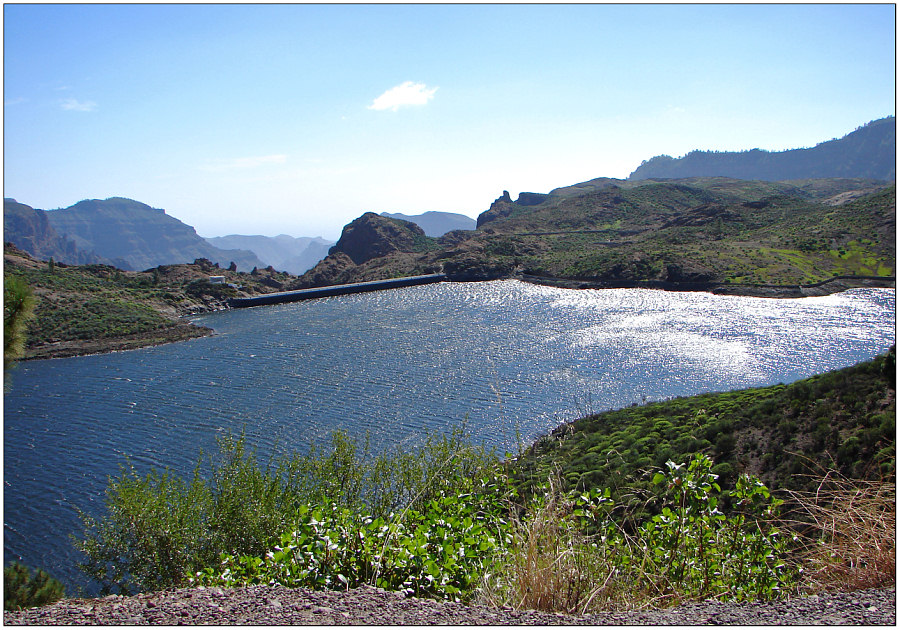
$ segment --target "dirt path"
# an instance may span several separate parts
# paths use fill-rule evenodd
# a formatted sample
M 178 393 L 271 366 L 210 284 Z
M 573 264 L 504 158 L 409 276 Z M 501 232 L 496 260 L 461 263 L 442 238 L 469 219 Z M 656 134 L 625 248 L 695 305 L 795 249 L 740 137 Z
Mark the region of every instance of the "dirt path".
M 4 614 L 5 625 L 420 625 L 781 625 L 896 625 L 896 589 L 873 589 L 851 593 L 830 593 L 769 603 L 725 604 L 713 601 L 698 602 L 664 610 L 598 614 L 580 617 L 509 609 L 496 609 L 412 598 L 370 587 L 363 587 L 347 592 L 318 592 L 280 587 L 257 586 L 237 589 L 178 589 L 129 597 L 113 596 L 100 599 L 64 600 L 49 606 Z

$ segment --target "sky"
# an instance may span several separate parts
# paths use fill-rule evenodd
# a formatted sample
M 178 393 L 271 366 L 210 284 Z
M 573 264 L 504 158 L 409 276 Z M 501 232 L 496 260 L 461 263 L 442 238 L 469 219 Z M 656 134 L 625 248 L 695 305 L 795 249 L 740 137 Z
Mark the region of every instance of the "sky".
M 342 227 L 365 212 L 454 212 L 476 217 L 503 193 L 542 192 L 599 177 L 625 178 L 644 161 L 661 154 L 679 157 L 693 150 L 782 150 L 813 146 L 895 113 L 895 6 L 888 4 L 603 5 L 260 4 L 5 4 L 3 8 L 4 196 L 47 211 L 83 200 L 128 197 L 164 210 L 207 237 L 240 234 L 340 237 Z

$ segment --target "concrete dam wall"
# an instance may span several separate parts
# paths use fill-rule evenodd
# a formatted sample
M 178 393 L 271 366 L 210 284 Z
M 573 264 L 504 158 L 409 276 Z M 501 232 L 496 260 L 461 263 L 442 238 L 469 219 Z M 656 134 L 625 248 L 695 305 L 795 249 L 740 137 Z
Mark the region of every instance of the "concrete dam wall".
M 237 308 L 285 303 L 310 299 L 333 296 L 428 284 L 444 281 L 448 277 L 444 274 L 430 274 L 417 276 L 322 287 L 275 293 L 243 298 L 233 298 L 229 300 L 229 306 Z

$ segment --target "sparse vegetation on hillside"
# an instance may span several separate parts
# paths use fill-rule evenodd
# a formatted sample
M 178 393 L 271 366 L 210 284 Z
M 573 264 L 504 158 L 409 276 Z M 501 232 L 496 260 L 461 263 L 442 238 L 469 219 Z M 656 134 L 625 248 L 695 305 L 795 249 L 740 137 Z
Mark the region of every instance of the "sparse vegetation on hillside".
M 811 490 L 816 481 L 803 473 L 831 468 L 849 478 L 877 480 L 895 475 L 895 354 L 893 350 L 873 360 L 799 381 L 791 384 L 699 395 L 626 408 L 593 415 L 562 426 L 535 442 L 531 449 L 518 459 L 523 480 L 542 479 L 557 468 L 567 489 L 625 488 L 648 487 L 642 476 L 650 468 L 665 466 L 667 460 L 681 461 L 697 452 L 707 453 L 717 462 L 713 472 L 719 475 L 723 484 L 731 484 L 742 472 L 759 476 L 769 487 L 801 491 Z
M 210 331 L 187 324 L 180 316 L 195 312 L 223 307 L 228 297 L 259 294 L 282 289 L 296 277 L 269 268 L 246 273 L 222 269 L 208 260 L 200 259 L 189 265 L 166 265 L 140 272 L 127 272 L 108 265 L 95 264 L 74 266 L 48 261 L 38 261 L 8 244 L 4 252 L 4 275 L 12 280 L 10 287 L 19 282 L 30 288 L 34 296 L 34 315 L 28 325 L 23 358 L 67 355 L 149 345 L 200 336 Z M 210 276 L 225 276 L 227 283 L 210 283 Z
M 381 247 L 373 256 L 357 256 L 357 263 L 337 266 L 328 257 L 303 278 L 321 285 L 445 271 L 451 278 L 476 280 L 512 277 L 521 274 L 579 281 L 697 283 L 727 285 L 770 285 L 793 286 L 821 283 L 837 276 L 893 277 L 895 270 L 895 187 L 884 182 L 854 179 L 760 182 L 714 178 L 694 178 L 674 182 L 601 180 L 559 190 L 521 205 L 504 195 L 481 217 L 478 230 L 440 239 L 427 248 Z

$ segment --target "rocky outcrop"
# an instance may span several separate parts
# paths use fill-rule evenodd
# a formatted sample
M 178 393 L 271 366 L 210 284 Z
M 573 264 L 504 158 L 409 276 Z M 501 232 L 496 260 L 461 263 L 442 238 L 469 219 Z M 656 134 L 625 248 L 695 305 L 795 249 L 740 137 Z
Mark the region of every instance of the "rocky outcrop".
M 342 252 L 335 252 L 330 254 L 302 276 L 296 285 L 289 288 L 294 289 L 326 286 L 334 284 L 343 284 L 351 281 L 351 274 L 356 265 L 348 255 Z
M 517 198 L 515 204 L 522 206 L 534 206 L 542 203 L 550 196 L 542 193 L 525 192 L 521 192 Z
M 380 216 L 370 211 L 345 226 L 339 240 L 329 251 L 329 256 L 339 253 L 345 254 L 357 265 L 362 264 L 374 258 L 385 256 L 395 252 L 414 252 L 422 250 L 426 237 L 421 227 L 407 221 Z
M 479 228 L 487 223 L 510 216 L 516 208 L 510 196 L 509 192 L 504 190 L 502 195 L 493 202 L 488 210 L 480 214 L 477 219 L 477 227 Z
M 662 229 L 673 227 L 698 227 L 717 220 L 730 222 L 741 221 L 741 216 L 736 212 L 729 209 L 721 203 L 708 203 L 692 209 L 667 221 L 662 225 Z M 751 203 L 759 203 L 768 204 L 767 200 L 762 202 L 748 202 L 742 205 L 749 207 L 761 208 L 766 206 L 750 206 Z
M 713 282 L 716 278 L 715 274 L 712 270 L 706 269 L 698 265 L 686 263 L 682 265 L 671 263 L 666 266 L 666 274 L 664 280 L 673 283 L 706 283 Z

